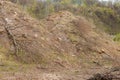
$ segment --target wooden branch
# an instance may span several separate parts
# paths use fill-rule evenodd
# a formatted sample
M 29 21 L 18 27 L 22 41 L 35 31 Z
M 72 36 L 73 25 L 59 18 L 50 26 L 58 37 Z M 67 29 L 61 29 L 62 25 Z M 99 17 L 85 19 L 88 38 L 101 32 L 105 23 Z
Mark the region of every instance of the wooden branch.
M 21 26 L 17 27 L 13 27 L 15 28 L 6 27 L 10 29 L 8 30 L 16 30 L 16 29 L 24 27 L 25 26 Z
M 17 41 L 16 41 L 14 36 L 10 30 L 9 30 L 7 21 L 3 18 L 3 19 L 5 23 L 4 29 L 6 30 L 9 40 L 13 42 L 12 43 L 14 47 L 14 54 L 17 58 L 18 51 L 18 48 Z

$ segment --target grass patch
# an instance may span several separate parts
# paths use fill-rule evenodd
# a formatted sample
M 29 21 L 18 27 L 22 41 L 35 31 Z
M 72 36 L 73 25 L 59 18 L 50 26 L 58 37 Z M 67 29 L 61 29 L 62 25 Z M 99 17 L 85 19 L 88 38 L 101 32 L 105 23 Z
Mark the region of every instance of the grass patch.
M 116 34 L 114 39 L 112 40 L 120 42 L 120 33 L 119 33 L 117 34 Z
M 76 34 L 69 34 L 68 36 L 71 41 L 71 42 L 75 43 L 73 42 L 78 42 L 79 40 L 79 36 L 76 36 Z
M 3 71 L 9 72 L 10 71 L 14 72 L 19 70 L 20 67 L 25 66 L 23 67 L 28 66 L 26 64 L 18 63 L 18 62 L 14 60 L 12 55 L 9 55 L 7 54 L 8 52 L 5 48 L 0 45 L 0 69 L 1 73 Z M 25 69 L 26 68 L 24 68 L 24 69 Z

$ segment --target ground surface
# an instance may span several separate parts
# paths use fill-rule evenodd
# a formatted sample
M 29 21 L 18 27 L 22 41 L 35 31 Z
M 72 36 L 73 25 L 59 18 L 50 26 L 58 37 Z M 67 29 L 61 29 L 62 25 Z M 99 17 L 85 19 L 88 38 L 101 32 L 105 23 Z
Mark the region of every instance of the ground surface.
M 0 80 L 86 80 L 94 75 L 94 74 L 99 73 L 103 73 L 109 71 L 109 69 L 116 66 L 120 67 L 120 49 L 118 45 L 114 42 L 112 41 L 111 37 L 107 34 L 96 29 L 96 26 L 92 22 L 81 16 L 77 16 L 67 11 L 61 11 L 57 13 L 54 13 L 50 15 L 46 18 L 39 21 L 31 17 L 26 13 L 22 11 L 22 9 L 18 6 L 10 2 L 3 0 L 1 0 L 0 3 Z M 35 65 L 30 65 L 30 64 L 34 64 Z M 117 73 L 119 74 L 119 70 Z M 116 73 L 113 74 L 117 75 Z
M 52 68 L 49 69 L 45 68 L 47 69 L 43 69 L 37 66 L 37 67 L 32 68 L 24 71 L 23 69 L 22 71 L 22 67 L 18 72 L 11 72 L 3 71 L 5 72 L 0 72 L 0 80 L 86 80 L 93 76 L 94 74 L 98 73 L 102 73 L 106 71 L 106 72 L 110 70 L 107 68 L 95 67 L 97 68 L 93 67 L 95 68 L 90 68 L 84 69 L 86 68 L 72 69 L 65 69 L 65 68 L 61 70 L 60 69 L 56 69 Z M 120 72 L 117 72 L 117 74 L 120 74 Z M 120 79 L 116 79 L 114 80 L 118 80 Z

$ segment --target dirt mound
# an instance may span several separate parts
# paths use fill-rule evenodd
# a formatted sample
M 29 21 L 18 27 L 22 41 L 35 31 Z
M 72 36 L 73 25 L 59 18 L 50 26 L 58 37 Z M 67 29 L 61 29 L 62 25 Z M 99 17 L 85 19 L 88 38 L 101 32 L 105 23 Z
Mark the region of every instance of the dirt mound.
M 0 45 L 8 49 L 9 53 L 13 54 L 18 60 L 28 63 L 33 63 L 31 62 L 38 63 L 53 63 L 61 65 L 59 66 L 65 67 L 66 65 L 71 66 L 75 63 L 80 64 L 85 64 L 89 65 L 89 63 L 101 66 L 107 63 L 109 64 L 112 63 L 118 59 L 118 48 L 110 38 L 105 34 L 96 32 L 95 29 L 95 25 L 94 25 L 89 22 L 84 18 L 80 16 L 76 16 L 71 13 L 67 11 L 63 11 L 50 15 L 45 19 L 41 20 L 40 22 L 32 18 L 21 10 L 19 7 L 7 1 L 0 1 Z
M 69 12 L 65 11 L 62 11 L 56 14 L 51 15 L 47 18 L 40 22 L 43 23 L 47 30 L 49 31 L 50 35 L 48 34 L 47 38 L 52 41 L 47 42 L 52 44 L 51 45 L 55 46 L 55 49 L 53 50 L 59 50 L 59 53 L 65 53 L 70 54 L 76 57 L 82 58 L 83 62 L 81 63 L 87 62 L 93 64 L 91 63 L 95 63 L 97 65 L 103 65 L 109 63 L 107 64 L 114 62 L 114 60 L 118 60 L 119 63 L 119 59 L 117 57 L 119 54 L 120 53 L 116 50 L 119 50 L 115 43 L 110 38 L 108 35 L 103 32 L 97 31 L 95 25 L 94 25 L 89 21 L 87 21 L 84 17 L 78 16 L 76 16 Z M 49 36 L 52 35 L 51 37 Z
M 27 62 L 34 62 L 36 57 L 36 60 L 38 57 L 41 62 L 42 52 L 43 53 L 45 52 L 44 48 L 41 49 L 42 41 L 41 39 L 40 39 L 43 33 L 41 32 L 45 32 L 41 29 L 41 26 L 39 22 L 33 19 L 21 10 L 18 6 L 11 3 L 12 2 L 4 1 L 0 1 L 0 42 L 1 46 L 3 46 L 8 49 L 9 55 L 10 53 L 14 55 L 16 55 L 14 56 L 19 58 L 16 58 L 24 61 Z M 41 55 L 37 55 L 40 53 Z M 39 62 L 38 59 L 37 61 Z

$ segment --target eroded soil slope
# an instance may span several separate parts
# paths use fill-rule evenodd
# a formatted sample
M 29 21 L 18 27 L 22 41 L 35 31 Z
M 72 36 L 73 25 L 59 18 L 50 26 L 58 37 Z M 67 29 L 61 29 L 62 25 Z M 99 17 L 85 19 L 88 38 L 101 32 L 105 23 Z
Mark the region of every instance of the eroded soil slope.
M 32 18 L 24 12 L 18 6 L 7 1 L 0 1 L 0 42 L 1 46 L 6 48 L 9 51 L 8 54 L 13 54 L 16 58 L 17 56 L 17 60 L 22 61 L 28 63 L 49 63 L 53 62 L 60 63 L 64 63 L 68 64 L 72 62 L 76 62 L 81 64 L 82 59 L 83 57 L 83 61 L 87 62 L 88 61 L 102 65 L 105 63 L 103 62 L 109 61 L 113 62 L 118 60 L 119 51 L 118 47 L 109 37 L 109 36 L 104 33 L 97 31 L 96 32 L 95 26 L 91 22 L 86 20 L 85 18 L 80 16 L 76 16 L 71 13 L 67 11 L 63 11 L 53 14 L 49 15 L 46 19 L 41 20 L 40 22 Z
M 74 15 L 71 13 L 67 11 L 61 11 L 57 13 L 54 13 L 50 15 L 46 18 L 42 20 L 38 21 L 39 20 L 34 19 L 25 13 L 21 8 L 14 4 L 10 2 L 3 0 L 0 1 L 0 79 L 7 80 L 31 80 L 29 79 L 36 80 L 54 80 L 52 79 L 59 80 L 85 80 L 91 78 L 89 77 L 93 78 L 91 74 L 95 74 L 98 72 L 104 72 L 105 70 L 115 66 L 119 67 L 120 61 L 119 63 L 120 57 L 120 52 L 119 46 L 114 43 L 110 37 L 110 36 L 105 33 L 100 31 L 101 30 L 96 29 L 96 26 L 90 21 L 83 17 Z M 12 60 L 17 61 L 24 63 L 36 63 L 38 64 L 33 67 L 29 67 L 26 71 L 23 64 L 18 66 L 20 67 L 4 65 L 4 60 L 11 60 L 12 57 Z M 17 71 L 13 72 L 7 70 L 9 68 Z M 3 70 L 2 72 L 1 70 L 2 68 Z
M 109 35 L 105 34 L 104 32 L 100 32 L 100 31 L 96 29 L 95 25 L 94 25 L 89 21 L 85 19 L 86 18 L 80 16 L 76 16 L 69 12 L 65 11 L 58 12 L 60 13 L 50 15 L 49 17 L 41 21 L 41 23 L 43 23 L 45 28 L 49 31 L 49 34 L 47 34 L 43 37 L 45 37 L 47 41 L 48 39 L 47 43 L 51 45 L 51 49 L 53 46 L 54 51 L 58 50 L 59 52 L 60 53 L 69 54 L 75 57 L 77 57 L 82 58 L 83 62 L 85 58 L 85 62 L 89 61 L 95 63 L 97 62 L 101 64 L 102 66 L 107 61 L 111 61 L 118 60 L 116 64 L 120 63 L 119 62 L 119 56 L 118 58 L 119 52 L 119 47 L 111 40 Z

